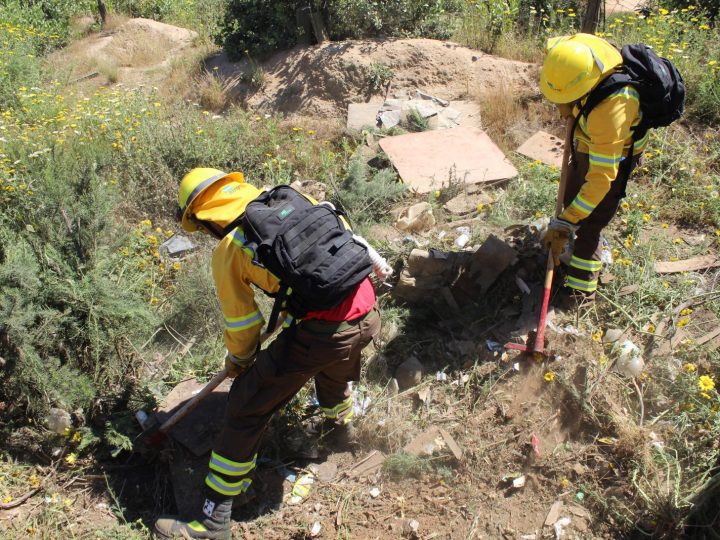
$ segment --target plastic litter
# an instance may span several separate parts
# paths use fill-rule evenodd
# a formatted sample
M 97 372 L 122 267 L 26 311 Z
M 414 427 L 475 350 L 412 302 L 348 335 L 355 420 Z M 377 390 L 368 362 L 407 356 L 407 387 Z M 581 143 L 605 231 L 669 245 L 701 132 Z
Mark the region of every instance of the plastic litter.
M 311 537 L 316 537 L 320 534 L 322 527 L 320 523 L 319 522 L 315 522 L 312 526 L 309 532 L 309 533 Z
M 377 498 L 380 494 L 381 492 L 379 488 L 375 487 L 374 487 L 369 492 L 372 498 Z
M 310 492 L 312 485 L 316 479 L 312 473 L 306 473 L 297 478 L 294 484 L 293 488 L 289 495 L 289 504 L 298 504 L 307 497 Z
M 448 379 L 447 373 L 439 371 L 436 374 L 436 380 L 439 382 L 446 382 Z
M 526 479 L 525 475 L 521 475 L 513 480 L 512 484 L 515 489 L 519 489 L 525 486 L 526 480 Z
M 614 262 L 610 245 L 606 238 L 601 237 L 601 244 L 602 248 L 600 259 L 603 264 L 608 265 L 612 265 Z
M 454 244 L 459 248 L 464 248 L 468 243 L 470 239 L 471 232 L 469 227 L 459 227 L 455 230 L 459 233 L 459 236 L 455 239 Z
M 571 523 L 571 519 L 568 517 L 562 517 L 555 522 L 553 526 L 555 534 L 556 540 L 560 540 L 563 537 L 565 528 Z
M 494 352 L 500 353 L 504 352 L 504 347 L 499 343 L 495 341 L 491 340 L 487 340 L 486 342 L 486 346 L 489 351 Z
M 640 349 L 630 340 L 625 340 L 620 346 L 620 350 L 618 359 L 616 365 L 618 372 L 629 377 L 638 377 L 642 372 L 644 368 L 644 361 L 641 355 Z

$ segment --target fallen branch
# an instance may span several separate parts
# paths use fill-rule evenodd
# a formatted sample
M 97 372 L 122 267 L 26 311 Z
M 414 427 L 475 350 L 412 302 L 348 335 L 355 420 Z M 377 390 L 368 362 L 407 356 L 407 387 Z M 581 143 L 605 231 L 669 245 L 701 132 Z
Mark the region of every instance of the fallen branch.
M 38 487 L 8 503 L 0 503 L 0 510 L 8 510 L 17 507 L 21 505 L 33 496 L 39 492 L 42 488 Z

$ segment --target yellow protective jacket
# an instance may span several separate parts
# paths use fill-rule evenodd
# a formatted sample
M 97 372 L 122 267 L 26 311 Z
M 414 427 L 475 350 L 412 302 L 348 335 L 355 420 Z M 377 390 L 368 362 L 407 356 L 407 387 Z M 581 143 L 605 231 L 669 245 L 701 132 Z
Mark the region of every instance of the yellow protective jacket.
M 642 117 L 638 92 L 631 86 L 627 86 L 612 94 L 593 108 L 588 115 L 580 118 L 575 134 L 576 151 L 589 154 L 589 169 L 582 187 L 576 198 L 561 214 L 559 218 L 575 224 L 588 217 L 609 191 L 611 183 L 617 178 L 621 162 L 627 157 L 632 139 L 631 128 L 637 125 Z M 634 143 L 634 155 L 639 155 L 644 151 L 647 141 L 647 135 Z M 576 105 L 573 112 L 576 117 L 579 113 L 580 107 Z
M 255 301 L 253 285 L 268 293 L 276 293 L 279 289 L 279 280 L 268 271 L 252 262 L 254 253 L 248 246 L 242 228 L 238 227 L 222 239 L 213 252 L 212 261 L 212 271 L 217 293 L 224 319 L 224 339 L 228 351 L 239 359 L 246 359 L 255 354 L 261 332 L 265 321 Z

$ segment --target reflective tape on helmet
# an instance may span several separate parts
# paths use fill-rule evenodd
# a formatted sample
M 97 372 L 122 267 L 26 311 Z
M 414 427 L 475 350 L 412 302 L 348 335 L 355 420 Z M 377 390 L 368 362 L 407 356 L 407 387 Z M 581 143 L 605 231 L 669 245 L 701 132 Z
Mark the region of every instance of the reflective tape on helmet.
M 184 214 L 188 207 L 199 193 L 218 180 L 227 176 L 226 173 L 221 173 L 210 177 L 199 184 L 188 194 L 184 201 L 181 201 L 179 205 L 182 213 Z

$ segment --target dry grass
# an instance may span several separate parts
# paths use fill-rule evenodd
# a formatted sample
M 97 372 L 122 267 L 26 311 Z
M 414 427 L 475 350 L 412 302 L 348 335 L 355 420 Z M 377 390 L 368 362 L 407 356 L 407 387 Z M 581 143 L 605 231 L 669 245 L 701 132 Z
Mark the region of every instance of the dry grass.
M 203 109 L 215 112 L 222 112 L 226 110 L 236 101 L 237 95 L 237 90 L 240 83 L 240 76 L 238 76 L 227 79 L 219 77 L 210 72 L 206 71 L 194 78 L 193 88 L 198 102 Z

